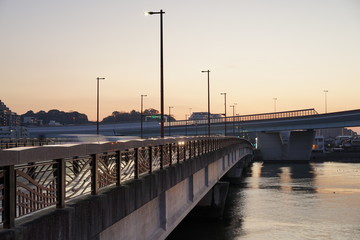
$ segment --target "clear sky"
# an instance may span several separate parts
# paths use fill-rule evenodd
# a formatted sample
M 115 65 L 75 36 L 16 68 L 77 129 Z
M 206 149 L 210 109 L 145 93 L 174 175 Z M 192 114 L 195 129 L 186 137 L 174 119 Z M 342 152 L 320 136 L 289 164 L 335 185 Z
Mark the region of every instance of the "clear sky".
M 114 110 L 121 111 L 140 110 L 140 94 L 147 94 L 144 107 L 160 109 L 159 50 L 159 15 L 145 16 L 143 12 L 164 10 L 165 112 L 169 106 L 174 106 L 172 112 L 177 119 L 184 119 L 190 108 L 194 111 L 207 111 L 207 79 L 202 70 L 210 70 L 211 106 L 213 113 L 222 113 L 224 108 L 222 92 L 227 92 L 227 113 L 232 116 L 232 104 L 237 103 L 236 114 L 249 114 L 275 111 L 273 98 L 277 98 L 276 107 L 278 111 L 314 108 L 320 113 L 325 112 L 325 95 L 324 90 L 328 90 L 328 112 L 360 109 L 360 0 L 212 0 L 72 0 L 0 0 L 0 99 L 12 110 L 21 115 L 28 110 L 34 111 L 56 109 L 67 111 L 72 110 L 87 114 L 90 120 L 96 120 L 96 77 L 106 77 L 100 84 L 101 117 L 109 116 Z

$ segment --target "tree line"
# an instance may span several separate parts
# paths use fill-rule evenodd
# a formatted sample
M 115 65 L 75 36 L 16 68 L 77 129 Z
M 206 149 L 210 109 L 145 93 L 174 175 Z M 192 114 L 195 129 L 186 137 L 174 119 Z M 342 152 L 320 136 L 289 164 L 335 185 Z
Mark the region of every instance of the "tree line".
M 94 123 L 89 121 L 87 115 L 79 112 L 75 111 L 66 112 L 54 109 L 47 112 L 42 110 L 36 113 L 31 110 L 20 116 L 23 122 L 26 117 L 34 118 L 38 121 L 42 122 L 43 125 L 49 125 L 50 121 L 54 121 L 63 125 L 80 124 Z M 136 122 L 141 120 L 141 113 L 135 110 L 129 112 L 119 111 L 115 111 L 110 115 L 104 118 L 100 123 L 113 123 L 132 122 Z M 158 110 L 151 108 L 144 110 L 143 115 L 147 121 L 158 121 L 157 116 L 160 114 Z M 175 120 L 172 116 L 171 121 Z M 145 117 L 147 116 L 153 116 L 151 117 Z

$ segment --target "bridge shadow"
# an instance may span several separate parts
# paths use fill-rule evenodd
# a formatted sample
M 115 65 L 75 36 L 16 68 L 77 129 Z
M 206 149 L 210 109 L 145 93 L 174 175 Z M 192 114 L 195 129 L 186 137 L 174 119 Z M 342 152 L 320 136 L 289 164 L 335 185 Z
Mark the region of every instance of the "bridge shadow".
M 189 214 L 190 216 L 186 217 L 177 227 L 166 239 L 169 240 L 174 240 L 193 239 L 200 240 L 204 239 L 209 240 L 225 240 L 234 239 L 238 236 L 243 234 L 241 233 L 242 229 L 243 219 L 245 204 L 245 197 L 243 191 L 243 186 L 245 186 L 244 178 L 242 178 L 241 182 L 235 185 L 230 185 L 225 205 L 224 214 L 222 219 L 207 218 L 195 218 L 191 217 L 191 213 Z

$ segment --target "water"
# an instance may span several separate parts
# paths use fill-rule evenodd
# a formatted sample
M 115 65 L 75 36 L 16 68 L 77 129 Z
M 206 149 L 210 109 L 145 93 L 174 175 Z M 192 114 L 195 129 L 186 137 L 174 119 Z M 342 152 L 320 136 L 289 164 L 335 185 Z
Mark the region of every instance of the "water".
M 210 221 L 185 219 L 179 226 L 168 238 L 172 240 L 181 239 L 205 239 L 209 240 L 216 239 L 237 239 L 241 240 L 274 239 L 310 239 L 324 240 L 335 239 L 360 239 L 360 163 L 353 163 L 324 162 L 326 163 L 294 164 L 272 164 L 254 163 L 241 184 L 230 188 L 223 221 Z

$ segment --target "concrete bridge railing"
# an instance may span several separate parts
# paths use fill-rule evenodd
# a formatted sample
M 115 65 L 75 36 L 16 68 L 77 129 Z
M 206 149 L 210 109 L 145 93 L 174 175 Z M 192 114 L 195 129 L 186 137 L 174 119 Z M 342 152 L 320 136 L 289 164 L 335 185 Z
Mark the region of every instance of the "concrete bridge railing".
M 210 187 L 217 181 L 209 182 L 210 171 L 221 173 L 213 175 L 219 178 L 227 172 L 241 158 L 252 153 L 252 146 L 245 140 L 222 137 L 197 137 L 195 138 L 175 138 L 118 142 L 16 148 L 0 151 L 0 198 L 1 202 L 0 219 L 3 228 L 0 232 L 0 238 L 9 239 L 92 239 L 107 238 L 122 227 L 110 228 L 117 223 L 129 218 L 143 208 L 157 208 L 162 203 L 166 203 L 165 191 L 176 191 L 171 188 L 185 181 L 192 181 L 193 187 L 197 184 L 204 184 Z M 166 218 L 160 217 L 160 228 L 149 233 L 158 238 L 166 235 Z M 197 199 L 192 205 L 196 204 L 206 192 L 199 194 L 191 194 L 193 200 Z M 195 174 L 204 174 L 201 178 L 206 182 L 200 183 L 194 178 Z M 165 216 L 166 212 L 161 206 L 156 214 Z M 219 159 L 223 160 L 209 169 L 210 164 Z

